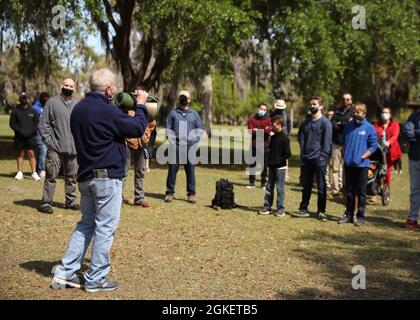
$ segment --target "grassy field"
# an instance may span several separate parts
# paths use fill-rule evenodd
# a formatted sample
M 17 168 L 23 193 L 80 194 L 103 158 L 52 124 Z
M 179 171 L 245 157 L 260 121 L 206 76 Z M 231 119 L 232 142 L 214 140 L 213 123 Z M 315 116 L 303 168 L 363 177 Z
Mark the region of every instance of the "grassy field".
M 120 282 L 120 290 L 105 294 L 88 294 L 76 289 L 55 291 L 49 288 L 51 268 L 61 259 L 80 213 L 64 210 L 64 185 L 62 179 L 58 181 L 54 215 L 41 214 L 37 210 L 42 193 L 42 183 L 30 180 L 29 163 L 25 161 L 25 178 L 22 182 L 13 179 L 16 170 L 12 133 L 8 126 L 8 116 L 1 115 L 0 120 L 0 274 L 0 299 L 283 299 L 420 299 L 420 232 L 406 231 L 403 227 L 409 204 L 409 188 L 406 156 L 403 162 L 404 175 L 393 175 L 392 200 L 389 206 L 369 205 L 367 209 L 367 223 L 362 229 L 351 225 L 338 226 L 337 221 L 344 211 L 344 205 L 338 201 L 329 201 L 326 207 L 331 220 L 324 224 L 314 219 L 279 218 L 257 215 L 256 210 L 262 205 L 264 190 L 246 190 L 247 177 L 241 167 L 199 166 L 197 170 L 197 205 L 191 205 L 185 201 L 185 175 L 182 169 L 178 175 L 176 200 L 170 204 L 163 203 L 166 175 L 166 169 L 152 162 L 152 171 L 146 175 L 145 188 L 153 207 L 146 210 L 126 204 L 122 207 L 121 221 L 112 250 L 112 269 L 110 277 Z M 209 206 L 214 194 L 215 181 L 222 177 L 227 178 L 235 183 L 236 202 L 242 207 L 229 211 L 214 211 Z M 290 181 L 286 189 L 286 210 L 295 211 L 300 201 L 300 188 L 297 183 L 299 174 L 296 137 L 292 136 L 294 158 L 291 162 Z M 361 264 L 366 268 L 367 289 L 363 290 L 352 290 L 352 267 Z M 131 169 L 126 195 L 132 202 L 133 174 Z M 90 255 L 88 251 L 83 271 L 87 270 Z M 310 208 L 315 211 L 316 194 Z

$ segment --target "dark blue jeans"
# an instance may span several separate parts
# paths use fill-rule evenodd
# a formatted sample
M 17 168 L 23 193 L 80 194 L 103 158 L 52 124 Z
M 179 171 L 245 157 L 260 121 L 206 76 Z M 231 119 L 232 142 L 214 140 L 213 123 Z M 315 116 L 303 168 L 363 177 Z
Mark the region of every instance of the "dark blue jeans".
M 368 168 L 363 168 L 351 167 L 345 166 L 346 192 L 346 212 L 345 212 L 348 217 L 353 218 L 354 213 L 355 209 L 355 200 L 358 196 L 358 200 L 357 217 L 359 219 L 365 219 L 366 198 L 368 177 Z
M 187 184 L 187 195 L 195 195 L 196 193 L 195 169 L 195 165 L 191 163 L 190 159 L 189 159 L 185 153 L 185 150 L 190 150 L 190 146 L 187 148 L 181 148 L 182 153 L 181 158 L 185 160 L 183 165 L 186 174 Z M 166 195 L 174 195 L 175 191 L 176 178 L 180 164 L 180 156 L 179 158 L 180 151 L 180 147 L 178 145 L 176 148 L 176 164 L 168 164 L 168 172 L 166 184 L 167 188 Z
M 264 202 L 264 207 L 271 208 L 273 204 L 274 198 L 274 191 L 275 185 L 277 190 L 277 209 L 284 208 L 284 204 L 285 184 L 286 169 L 272 168 L 268 168 L 268 179 L 266 187 Z
M 301 176 L 303 189 L 302 192 L 302 200 L 300 206 L 300 210 L 307 210 L 308 208 L 311 196 L 313 179 L 315 175 L 317 187 L 318 193 L 318 197 L 317 206 L 318 212 L 325 212 L 326 208 L 327 193 L 325 176 L 326 172 L 326 168 L 327 164 L 325 159 L 316 159 L 314 160 L 307 160 L 302 162 L 301 169 Z

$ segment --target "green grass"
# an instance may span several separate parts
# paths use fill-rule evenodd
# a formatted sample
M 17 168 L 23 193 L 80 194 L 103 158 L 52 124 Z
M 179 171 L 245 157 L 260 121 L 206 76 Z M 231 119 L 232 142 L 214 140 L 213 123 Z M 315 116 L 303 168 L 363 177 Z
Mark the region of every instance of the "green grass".
M 403 162 L 404 175 L 393 175 L 391 204 L 386 208 L 380 204 L 367 206 L 367 225 L 359 229 L 351 225 L 338 226 L 336 222 L 345 209 L 341 203 L 329 201 L 327 207 L 331 220 L 325 224 L 314 219 L 298 219 L 287 216 L 281 219 L 257 215 L 255 210 L 262 205 L 264 192 L 260 189 L 246 190 L 247 177 L 238 167 L 202 166 L 197 167 L 197 205 L 191 205 L 185 201 L 185 175 L 182 169 L 178 175 L 176 200 L 169 205 L 162 201 L 165 189 L 166 169 L 153 163 L 151 172 L 146 174 L 145 189 L 153 207 L 144 209 L 124 204 L 120 224 L 111 253 L 112 263 L 111 277 L 120 282 L 120 289 L 111 293 L 89 295 L 77 289 L 56 291 L 49 289 L 51 267 L 61 259 L 80 213 L 63 210 L 64 186 L 62 179 L 58 182 L 55 200 L 57 204 L 53 216 L 38 213 L 37 208 L 42 195 L 42 183 L 29 180 L 29 163 L 25 161 L 25 180 L 20 182 L 13 179 L 16 169 L 12 139 L 7 116 L 0 116 L 0 283 L 0 299 L 265 299 L 351 299 L 420 299 L 420 232 L 410 232 L 402 228 L 409 207 L 409 188 L 406 156 Z M 236 202 L 242 207 L 229 211 L 214 211 L 209 206 L 214 194 L 215 181 L 222 177 L 235 181 Z M 286 189 L 286 207 L 288 211 L 296 210 L 300 200 L 300 187 L 296 184 L 299 175 L 296 138 L 292 136 L 294 158 L 290 172 L 290 182 Z M 367 290 L 352 290 L 352 268 L 355 264 L 365 266 L 367 274 Z M 132 200 L 133 174 L 131 170 L 125 195 Z M 90 252 L 87 253 L 83 272 L 88 268 Z M 310 208 L 315 211 L 316 198 L 315 194 Z

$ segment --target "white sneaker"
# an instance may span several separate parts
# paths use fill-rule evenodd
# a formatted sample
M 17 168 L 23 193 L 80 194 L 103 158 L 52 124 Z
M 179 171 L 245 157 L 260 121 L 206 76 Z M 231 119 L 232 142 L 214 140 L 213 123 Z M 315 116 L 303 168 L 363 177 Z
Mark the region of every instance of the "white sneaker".
M 23 177 L 23 174 L 20 170 L 19 173 L 18 171 L 15 177 L 13 178 L 17 180 L 21 180 L 25 177 Z
M 150 168 L 148 166 L 145 168 L 145 172 L 150 172 Z
M 41 180 L 40 176 L 36 173 L 38 172 L 33 172 L 31 176 L 34 180 L 38 181 Z
M 40 171 L 39 176 L 41 179 L 45 179 L 46 175 L 46 172 L 44 171 Z

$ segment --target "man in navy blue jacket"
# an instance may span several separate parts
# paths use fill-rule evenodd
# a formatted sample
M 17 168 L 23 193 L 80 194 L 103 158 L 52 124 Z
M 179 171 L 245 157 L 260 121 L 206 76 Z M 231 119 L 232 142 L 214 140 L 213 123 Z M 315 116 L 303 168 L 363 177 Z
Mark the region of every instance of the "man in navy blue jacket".
M 349 223 L 353 223 L 357 226 L 362 226 L 365 221 L 366 193 L 367 191 L 368 171 L 370 164 L 369 157 L 376 151 L 378 139 L 375 128 L 365 119 L 367 112 L 366 104 L 358 103 L 354 107 L 354 111 L 353 120 L 345 126 L 343 135 L 344 149 L 343 147 L 344 164 L 346 187 L 346 209 L 345 213 L 338 223 L 340 224 Z M 357 220 L 353 218 L 356 203 L 355 198 L 358 197 Z
M 418 220 L 420 209 L 420 111 L 415 111 L 403 126 L 403 135 L 409 142 L 409 154 L 408 152 L 409 160 L 410 184 L 410 208 L 409 215 L 405 224 L 405 228 L 412 230 L 419 230 Z
M 110 250 L 119 222 L 122 198 L 122 182 L 125 175 L 126 150 L 125 143 L 125 138 L 142 136 L 147 126 L 149 117 L 144 105 L 148 96 L 147 92 L 137 89 L 136 112 L 134 117 L 129 116 L 113 105 L 111 101 L 116 91 L 115 76 L 109 69 L 101 69 L 94 72 L 90 79 L 91 92 L 87 94 L 85 98 L 75 106 L 70 119 L 71 129 L 77 152 L 78 168 L 78 182 L 81 195 L 81 207 L 82 217 L 70 239 L 67 251 L 60 265 L 56 266 L 53 271 L 52 288 L 75 287 L 82 287 L 76 273 L 81 267 L 84 256 L 93 237 L 91 266 L 84 276 L 84 287 L 86 292 L 108 291 L 118 289 L 118 284 L 114 281 L 108 280 L 106 277 L 110 270 Z
M 327 162 L 331 151 L 332 141 L 332 126 L 330 121 L 322 114 L 323 106 L 323 97 L 315 96 L 311 98 L 309 110 L 312 117 L 305 120 L 298 130 L 298 140 L 301 150 L 301 174 L 303 190 L 302 191 L 302 200 L 299 209 L 293 216 L 298 217 L 309 217 L 308 208 L 312 190 L 313 178 L 315 174 L 318 192 L 317 211 L 317 218 L 321 221 L 327 221 L 326 208 L 327 191 L 325 178 Z

